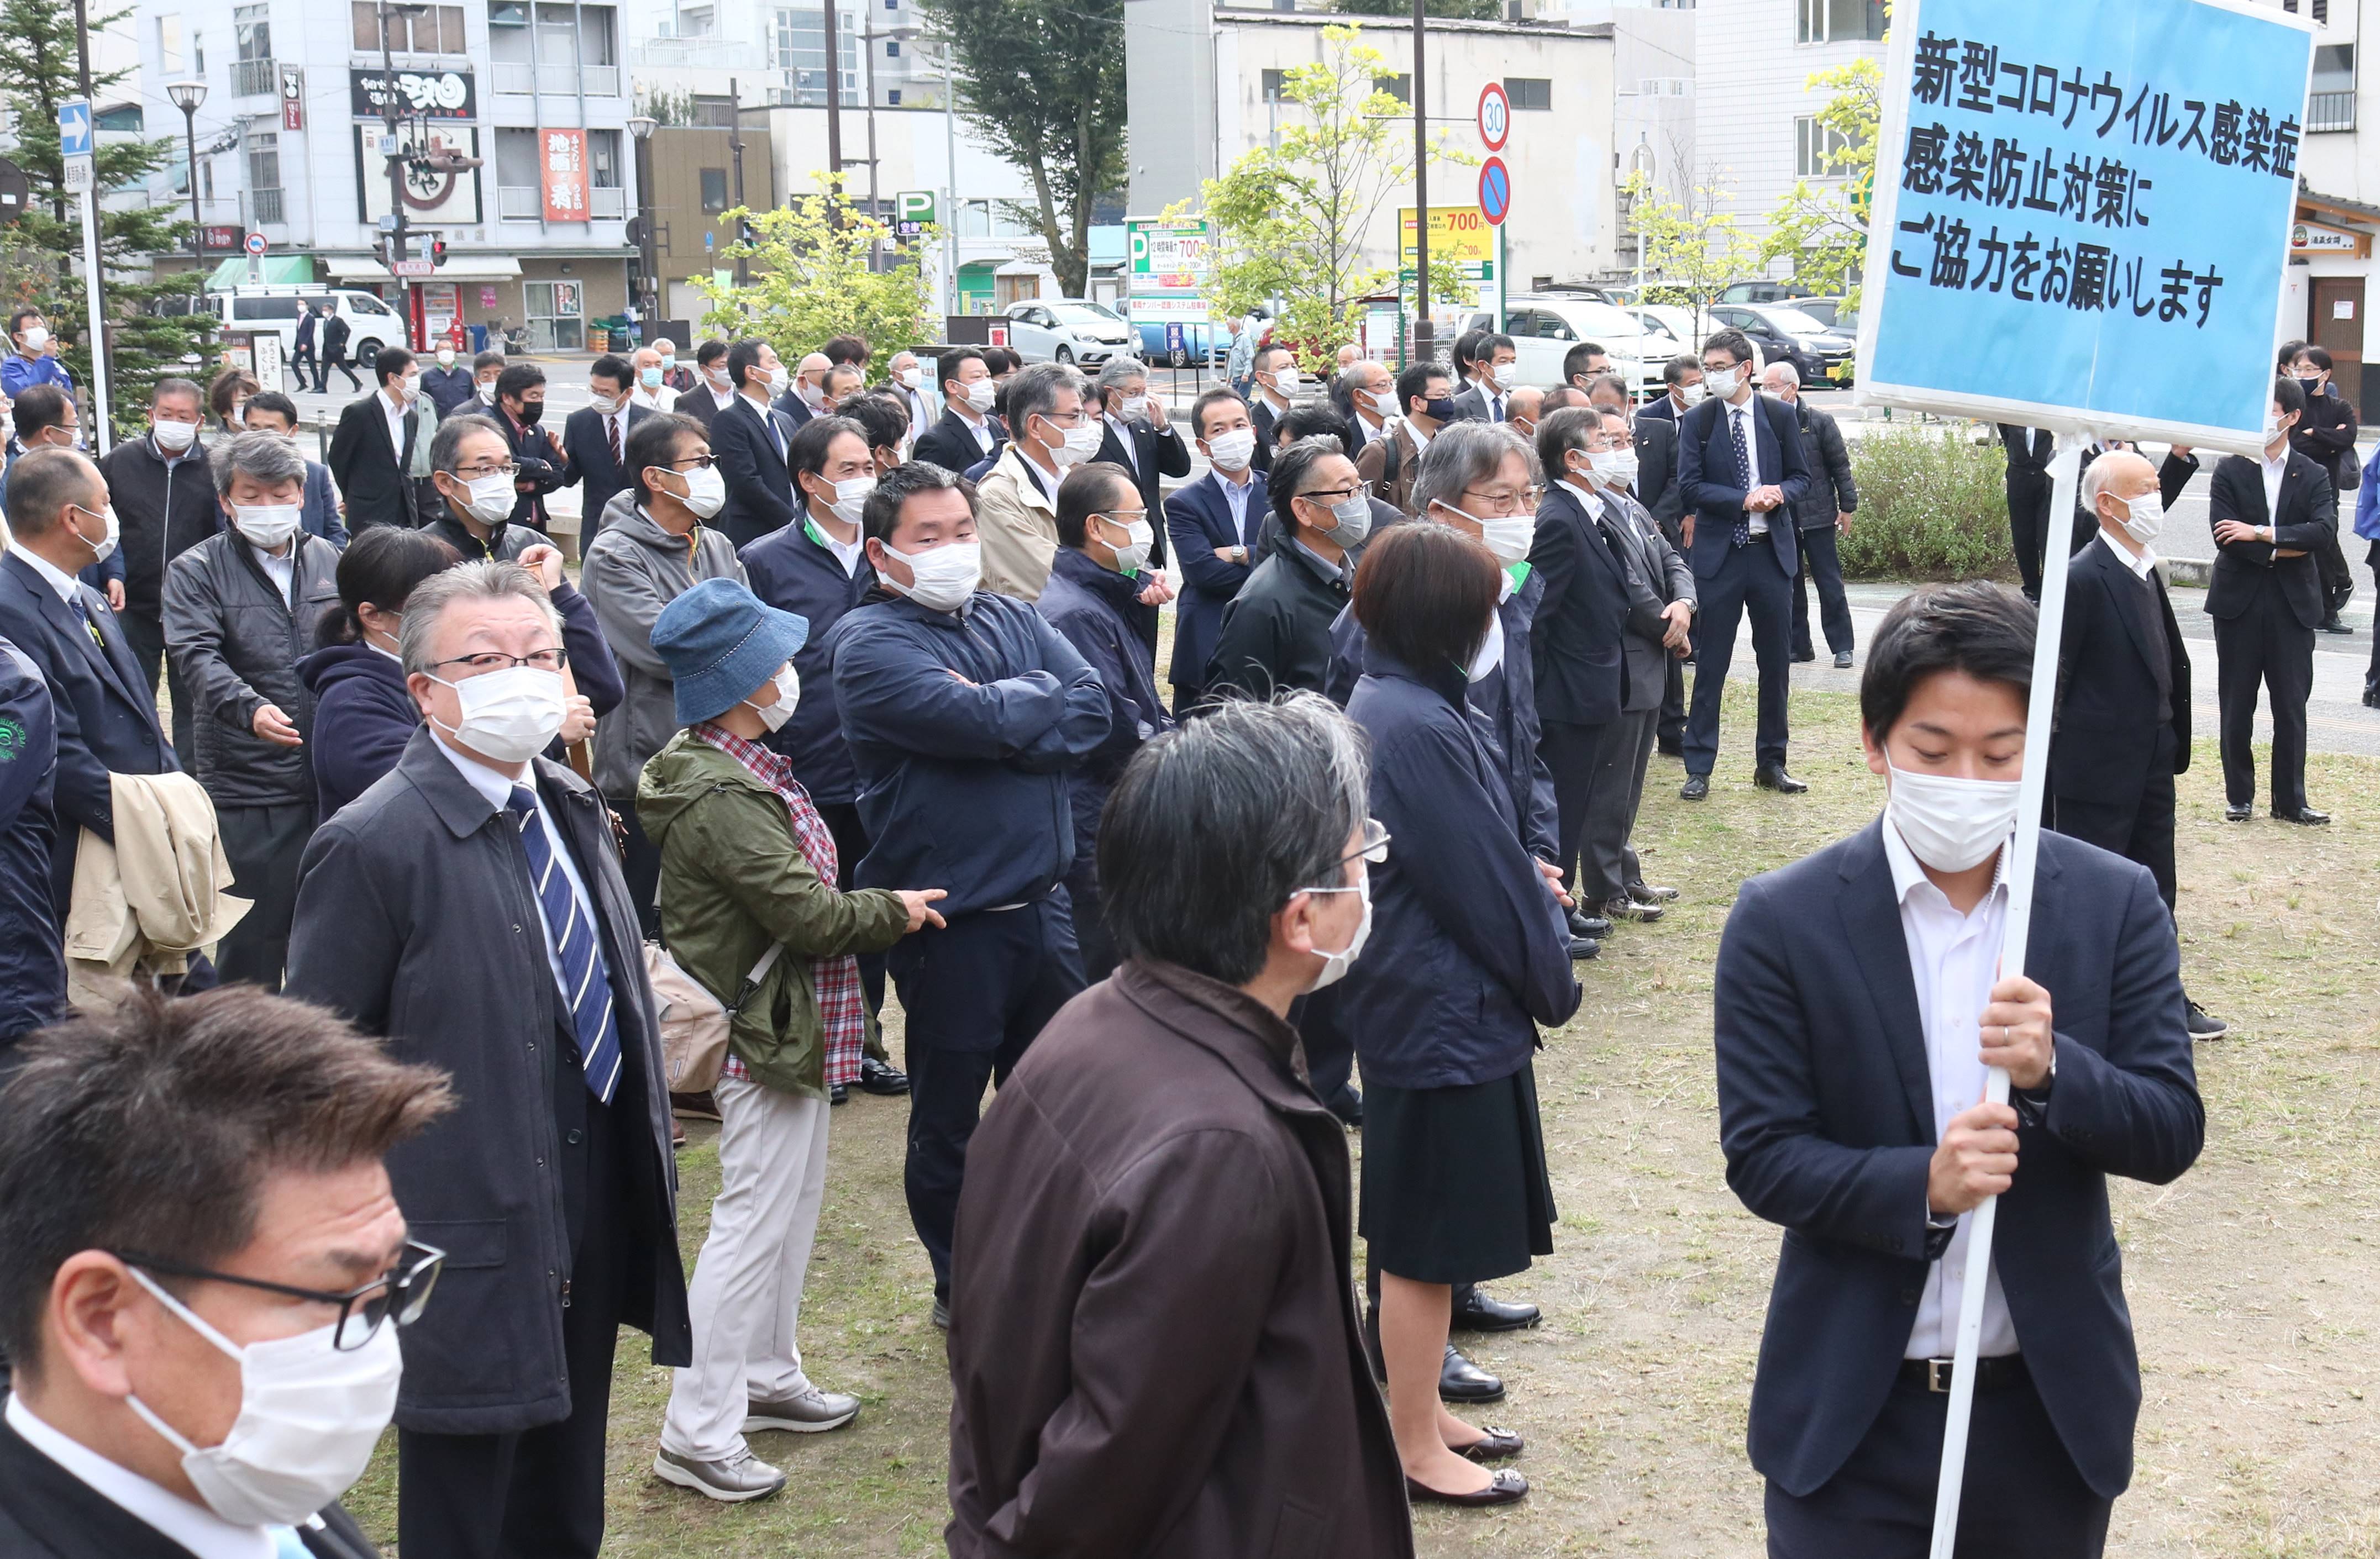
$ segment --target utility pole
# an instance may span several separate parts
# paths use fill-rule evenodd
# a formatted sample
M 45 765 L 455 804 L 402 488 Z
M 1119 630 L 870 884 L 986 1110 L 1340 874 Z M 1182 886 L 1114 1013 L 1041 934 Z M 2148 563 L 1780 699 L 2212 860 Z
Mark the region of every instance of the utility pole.
M 402 289 L 408 347 L 419 349 L 416 290 L 411 281 L 397 279 L 396 261 L 410 258 L 403 181 L 405 157 L 398 137 L 399 118 L 390 35 L 391 13 L 402 11 L 409 18 L 415 7 L 393 6 L 388 0 L 377 0 L 383 65 L 381 86 L 384 133 L 383 151 L 394 224 L 387 236 L 384 259 L 391 274 Z
M 1429 314 L 1427 165 L 1428 151 L 1426 103 L 1426 0 L 1413 0 L 1414 56 L 1411 92 L 1415 127 L 1415 180 L 1416 221 L 1415 278 L 1416 318 L 1412 336 L 1414 362 L 1428 361 L 1434 355 L 1433 332 Z
M 109 451 L 112 441 L 109 401 L 109 344 L 104 332 L 102 290 L 103 260 L 97 222 L 98 185 L 95 172 L 91 182 L 81 193 L 81 213 L 86 261 L 87 336 L 90 352 L 96 446 L 102 455 Z M 74 0 L 77 35 L 79 91 L 83 100 L 96 109 L 91 65 L 87 0 Z
M 736 79 L 730 79 L 730 146 L 733 173 L 735 205 L 741 210 L 746 204 L 744 164 L 744 145 L 741 134 L 741 109 Z M 736 262 L 736 283 L 739 287 L 748 284 L 748 260 L 739 253 Z
M 837 0 L 823 0 L 823 34 L 827 81 L 826 123 L 828 170 L 831 176 L 841 172 L 843 163 L 839 115 L 840 97 L 840 72 Z

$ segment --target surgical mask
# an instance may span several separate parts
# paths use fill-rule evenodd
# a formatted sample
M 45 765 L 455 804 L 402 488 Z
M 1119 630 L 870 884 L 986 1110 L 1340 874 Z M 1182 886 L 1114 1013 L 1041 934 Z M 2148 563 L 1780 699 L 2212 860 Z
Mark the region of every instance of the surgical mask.
M 2319 375 L 2308 376 L 2297 376 L 2297 382 L 2311 395 L 2320 387 L 2322 381 Z
M 503 763 L 523 763 L 541 753 L 559 732 L 567 712 L 564 683 L 560 673 L 519 665 L 455 682 L 434 677 L 431 679 L 455 689 L 460 706 L 460 724 L 449 728 L 436 721 L 462 744 Z
M 102 540 L 93 543 L 82 536 L 78 528 L 77 536 L 94 551 L 93 565 L 104 562 L 115 552 L 120 539 L 120 525 L 111 503 L 101 513 L 104 523 L 104 535 Z M 76 509 L 84 514 L 94 513 L 77 505 Z
M 659 387 L 662 382 L 663 369 L 659 367 L 647 367 L 638 370 L 639 383 L 647 389 Z
M 2154 542 L 2161 533 L 2166 516 L 2163 500 L 2159 491 L 2149 491 L 2127 502 L 2127 514 L 2119 522 L 2126 534 L 2136 543 L 2146 546 Z
M 1147 416 L 1148 399 L 1146 394 L 1121 400 L 1114 414 L 1120 421 L 1131 422 L 1143 419 Z
M 24 348 L 30 352 L 40 352 L 47 346 L 51 338 L 50 332 L 44 326 L 33 325 L 28 327 L 23 332 Z
M 1703 402 L 1711 392 L 1703 381 L 1682 386 L 1679 393 L 1679 397 L 1684 405 L 1690 407 Z
M 674 355 L 663 355 L 661 359 L 661 368 L 663 372 L 667 372 L 674 369 L 675 360 Z
M 152 424 L 152 434 L 162 449 L 178 452 L 188 449 L 195 440 L 198 430 L 197 424 L 172 420 L 159 420 Z
M 1536 523 L 1534 514 L 1524 514 L 1482 517 L 1468 516 L 1482 526 L 1482 542 L 1502 566 L 1509 567 L 1526 559 L 1533 541 Z
M 920 605 L 935 610 L 954 611 L 971 598 L 981 578 L 981 550 L 978 542 L 953 542 L 911 555 L 887 546 L 886 551 L 908 564 L 914 582 L 905 588 L 883 574 L 878 577 L 887 587 L 905 595 Z
M 620 399 L 614 396 L 607 396 L 590 393 L 589 402 L 590 407 L 598 412 L 600 416 L 608 416 L 619 410 Z
M 718 391 L 724 392 L 730 390 L 732 386 L 728 372 L 722 367 L 721 369 L 706 369 L 703 373 L 707 381 Z
M 1489 375 L 1492 383 L 1498 392 L 1510 392 L 1516 378 L 1516 364 L 1497 364 L 1490 367 Z
M 1307 890 L 1316 893 L 1355 891 L 1361 896 L 1362 911 L 1358 925 L 1347 947 L 1338 951 L 1324 951 L 1325 965 L 1306 989 L 1310 993 L 1332 985 L 1343 978 L 1365 947 L 1373 925 L 1373 909 L 1367 872 L 1354 888 L 1315 888 Z
M 1257 444 L 1256 436 L 1252 429 L 1242 428 L 1222 432 L 1206 441 L 1210 463 L 1226 472 L 1239 472 L 1248 468 Z
M 298 527 L 302 511 L 299 504 L 274 504 L 271 505 L 237 505 L 234 507 L 233 524 L 239 535 L 251 545 L 269 550 L 276 550 L 289 541 Z
M 822 406 L 825 401 L 825 394 L 820 381 L 800 381 L 796 388 L 798 396 L 802 404 L 813 409 Z M 772 386 L 782 391 L 782 381 L 785 376 L 781 374 L 772 380 Z
M 1397 409 L 1395 394 L 1392 389 L 1389 391 L 1377 391 L 1366 390 L 1358 392 L 1374 414 L 1385 417 L 1394 415 Z
M 687 491 L 681 497 L 685 505 L 700 519 L 711 519 L 723 506 L 726 495 L 723 475 L 714 467 L 700 467 L 680 474 L 687 482 Z
M 393 1416 L 404 1365 L 395 1326 L 383 1323 L 361 1348 L 341 1351 L 333 1346 L 336 1323 L 288 1337 L 237 1346 L 137 1269 L 131 1275 L 164 1307 L 240 1366 L 241 1405 L 232 1428 L 220 1444 L 201 1449 L 172 1428 L 135 1395 L 126 1402 L 158 1435 L 180 1453 L 182 1469 L 207 1507 L 226 1523 L 242 1527 L 295 1526 L 305 1522 L 345 1493 L 364 1473 L 377 1442 Z
M 1589 453 L 1593 471 L 1611 487 L 1623 488 L 1633 485 L 1638 474 L 1638 456 L 1633 449 Z
M 1731 399 L 1741 383 L 1741 369 L 1730 369 L 1722 370 L 1706 370 L 1703 382 L 1706 394 L 1724 400 Z
M 513 477 L 500 472 L 468 480 L 466 484 L 468 495 L 464 506 L 472 517 L 483 524 L 492 526 L 506 521 L 516 506 L 516 499 Z
M 1476 683 L 1494 672 L 1502 660 L 1505 644 L 1500 613 L 1490 611 L 1486 636 L 1464 671 L 1468 683 Z
M 450 348 L 440 348 L 436 354 L 436 359 L 442 368 L 451 367 L 455 359 L 455 352 Z
M 772 733 L 780 730 L 791 718 L 798 705 L 800 695 L 798 673 L 790 662 L 779 670 L 773 681 L 776 696 L 768 705 L 759 705 L 747 698 L 741 702 L 756 710 L 767 731 Z
M 922 370 L 915 366 L 899 371 L 897 377 L 900 383 L 905 388 L 913 391 L 918 388 L 922 381 Z
M 2014 781 L 1979 780 L 1905 771 L 1888 764 L 1891 780 L 1887 816 L 1919 861 L 1943 872 L 1964 872 L 1989 858 L 2014 832 L 2019 809 L 2021 783 Z
M 844 524 L 856 525 L 859 523 L 866 501 L 878 486 L 877 478 L 871 476 L 859 477 L 831 483 L 834 495 L 828 506 L 834 516 Z
M 2262 437 L 2265 443 L 2269 445 L 2281 436 L 2281 429 L 2277 418 L 2268 414 L 2262 424 Z
M 1112 548 L 1118 571 L 1127 577 L 1135 576 L 1148 562 L 1153 548 L 1153 526 L 1147 520 L 1120 521 L 1110 515 L 1099 515 L 1100 519 L 1108 525 L 1124 529 L 1128 535 L 1128 545 Z
M 1293 394 L 1302 387 L 1302 380 L 1299 370 L 1293 365 L 1283 367 L 1274 371 L 1274 390 L 1284 398 Z
M 484 405 L 493 405 L 495 394 L 495 381 L 488 381 L 480 384 L 477 392 L 478 399 Z
M 1455 405 L 1451 397 L 1440 396 L 1426 402 L 1422 414 L 1440 424 L 1453 421 L 1457 414 Z
M 419 393 L 419 378 L 418 373 L 410 373 L 401 376 L 398 392 L 406 404 L 410 405 L 418 400 Z M 523 421 L 534 421 L 535 417 L 524 413 Z
M 1102 441 L 1102 429 L 1095 423 L 1086 423 L 1062 431 L 1062 441 L 1049 453 L 1051 464 L 1062 470 L 1095 457 Z
M 964 395 L 970 408 L 981 415 L 992 410 L 996 403 L 998 386 L 990 377 L 967 383 L 965 387 Z
M 1360 490 L 1339 502 L 1328 506 L 1336 523 L 1325 531 L 1330 539 L 1343 548 L 1351 548 L 1364 541 L 1371 529 L 1371 512 L 1367 497 Z

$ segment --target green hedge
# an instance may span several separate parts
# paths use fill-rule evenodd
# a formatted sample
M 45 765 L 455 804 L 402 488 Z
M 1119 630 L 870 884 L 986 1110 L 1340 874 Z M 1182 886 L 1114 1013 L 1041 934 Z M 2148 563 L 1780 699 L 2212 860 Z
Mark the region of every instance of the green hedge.
M 1894 428 L 1847 439 L 1860 499 L 1852 529 L 1839 543 L 1842 568 L 1847 577 L 1917 580 L 2015 579 L 2004 487 L 2005 456 L 1997 441 L 1978 445 L 1972 429 L 1937 427 Z

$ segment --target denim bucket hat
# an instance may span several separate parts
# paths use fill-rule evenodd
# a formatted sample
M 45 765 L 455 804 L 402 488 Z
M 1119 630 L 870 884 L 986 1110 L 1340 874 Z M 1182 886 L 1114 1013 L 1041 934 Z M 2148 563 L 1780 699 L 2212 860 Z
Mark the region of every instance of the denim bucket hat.
M 740 581 L 713 577 L 697 583 L 662 610 L 650 635 L 651 646 L 667 665 L 674 681 L 674 716 L 682 726 L 714 719 L 751 695 L 806 643 L 808 628 L 807 618 L 765 605 Z

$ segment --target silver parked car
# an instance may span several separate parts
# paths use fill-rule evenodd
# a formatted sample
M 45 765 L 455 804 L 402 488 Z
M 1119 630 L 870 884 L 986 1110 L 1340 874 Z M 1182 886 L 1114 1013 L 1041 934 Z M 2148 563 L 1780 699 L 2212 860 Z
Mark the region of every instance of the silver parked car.
M 1138 357 L 1134 328 L 1122 317 L 1103 305 L 1076 298 L 1038 298 L 1012 303 L 1004 312 L 1009 324 L 1010 346 L 1026 362 L 1050 361 L 1098 368 L 1114 356 Z

